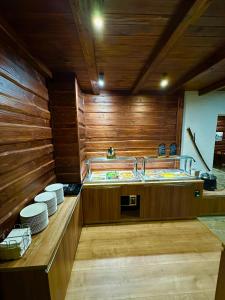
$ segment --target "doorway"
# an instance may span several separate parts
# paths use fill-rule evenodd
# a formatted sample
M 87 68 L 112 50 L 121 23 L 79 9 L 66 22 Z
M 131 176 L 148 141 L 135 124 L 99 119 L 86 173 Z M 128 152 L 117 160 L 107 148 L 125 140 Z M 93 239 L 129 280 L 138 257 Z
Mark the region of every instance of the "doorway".
M 216 136 L 214 153 L 213 172 L 217 177 L 217 186 L 219 190 L 225 189 L 225 116 L 223 115 L 219 115 L 217 119 Z

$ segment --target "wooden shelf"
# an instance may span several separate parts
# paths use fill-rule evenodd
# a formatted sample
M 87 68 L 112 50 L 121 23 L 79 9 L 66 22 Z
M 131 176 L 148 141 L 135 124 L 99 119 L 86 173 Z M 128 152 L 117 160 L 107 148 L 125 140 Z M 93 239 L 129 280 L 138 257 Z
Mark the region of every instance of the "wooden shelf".
M 32 236 L 32 243 L 23 257 L 17 260 L 5 262 L 0 262 L 0 272 L 7 270 L 16 270 L 20 269 L 29 268 L 46 269 L 51 262 L 57 249 L 63 235 L 66 229 L 71 216 L 76 206 L 79 199 L 79 195 L 78 197 L 66 197 L 63 203 L 59 205 L 57 212 L 52 216 L 50 218 L 48 227 L 44 230 L 36 235 Z
M 1 299 L 48 300 L 61 300 L 65 298 L 67 288 L 74 260 L 82 226 L 82 210 L 80 196 L 76 197 L 66 197 L 64 202 L 59 207 L 57 213 L 50 217 L 49 225 L 44 231 L 34 236 L 31 244 L 25 255 L 20 259 L 0 264 L 0 281 Z

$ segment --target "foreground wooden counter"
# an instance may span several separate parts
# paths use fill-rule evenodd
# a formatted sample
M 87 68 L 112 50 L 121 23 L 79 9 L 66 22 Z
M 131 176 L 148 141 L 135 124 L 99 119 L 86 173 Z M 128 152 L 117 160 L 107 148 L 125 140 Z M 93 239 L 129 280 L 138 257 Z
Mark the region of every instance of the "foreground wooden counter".
M 70 277 L 71 271 L 75 256 L 76 250 L 78 244 L 82 226 L 82 216 L 80 196 L 76 197 L 65 197 L 65 201 L 59 205 L 58 210 L 54 215 L 50 217 L 48 227 L 40 233 L 32 236 L 32 243 L 24 256 L 18 260 L 7 262 L 0 262 L 0 299 L 13 300 L 18 299 L 31 300 L 63 300 L 65 296 L 68 282 Z
M 85 224 L 102 223 L 127 221 L 128 220 L 157 220 L 180 219 L 184 219 L 197 218 L 199 211 L 199 206 L 201 205 L 203 193 L 203 181 L 199 180 L 183 180 L 181 181 L 142 182 L 140 182 L 95 184 L 91 183 L 84 183 L 82 191 L 82 197 L 84 221 Z M 133 216 L 124 217 L 121 213 L 120 200 L 121 196 L 127 196 L 130 195 L 140 195 L 140 210 L 138 216 L 132 217 Z
M 221 254 L 220 264 L 218 277 L 217 284 L 215 300 L 224 300 L 225 298 L 225 246 L 223 243 L 223 250 Z
M 204 190 L 203 195 L 203 204 L 205 205 L 201 205 L 200 210 L 200 215 L 224 215 L 225 213 L 225 190 L 213 191 L 208 191 Z

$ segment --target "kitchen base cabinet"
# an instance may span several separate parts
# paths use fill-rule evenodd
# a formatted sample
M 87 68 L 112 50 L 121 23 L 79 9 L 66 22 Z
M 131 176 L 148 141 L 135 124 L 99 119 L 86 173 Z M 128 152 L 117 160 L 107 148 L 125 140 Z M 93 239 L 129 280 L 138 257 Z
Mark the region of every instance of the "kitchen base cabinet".
M 135 221 L 142 220 L 159 220 L 196 218 L 198 215 L 200 202 L 202 198 L 203 184 L 202 180 L 194 180 L 195 181 L 163 182 L 158 182 L 123 184 L 91 185 L 84 185 L 82 192 L 84 223 L 88 224 L 114 222 Z M 131 207 L 125 213 L 121 206 L 121 197 L 125 196 L 136 196 L 138 200 L 138 204 L 136 209 Z
M 121 188 L 118 186 L 108 185 L 110 186 L 99 186 L 84 188 L 82 191 L 82 198 L 83 210 L 84 224 L 100 223 L 113 222 L 120 220 L 120 194 Z
M 182 183 L 165 183 L 160 184 L 144 185 L 141 191 L 141 203 L 140 214 L 141 218 L 146 219 L 158 220 L 173 219 L 178 219 L 193 218 L 197 217 L 199 208 L 199 202 L 202 197 L 202 182 L 195 183 L 191 182 L 184 182 Z
M 200 202 L 199 216 L 218 215 L 225 215 L 225 195 L 214 195 L 212 194 L 216 192 L 212 192 L 204 191 L 202 199 Z M 212 195 L 207 195 L 210 194 Z
M 80 201 L 79 197 L 66 197 L 64 203 L 60 204 L 58 211 L 50 219 L 48 227 L 42 232 L 32 237 L 32 243 L 26 253 L 21 259 L 14 261 L 0 263 L 0 300 L 13 300 L 18 299 L 31 300 L 62 300 L 65 298 L 67 287 L 69 280 L 82 227 L 82 210 Z

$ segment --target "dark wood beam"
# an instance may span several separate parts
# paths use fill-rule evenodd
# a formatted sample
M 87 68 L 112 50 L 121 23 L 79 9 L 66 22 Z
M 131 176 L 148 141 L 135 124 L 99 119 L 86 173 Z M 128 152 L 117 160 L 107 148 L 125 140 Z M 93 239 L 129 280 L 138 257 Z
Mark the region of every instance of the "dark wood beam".
M 221 89 L 225 87 L 225 78 L 222 78 L 224 79 L 215 82 L 207 86 L 206 86 L 199 90 L 199 95 L 203 95 L 208 93 L 214 91 Z
M 70 0 L 70 4 L 71 6 L 74 19 L 78 33 L 81 46 L 84 58 L 87 68 L 90 81 L 92 88 L 93 94 L 99 94 L 99 90 L 97 82 L 98 80 L 98 75 L 96 63 L 95 52 L 94 42 L 91 28 L 90 19 L 91 18 L 89 0 Z
M 214 0 L 196 0 L 192 2 L 186 1 L 181 2 L 182 6 L 178 11 L 178 12 L 175 16 L 171 21 L 166 30 L 157 44 L 144 67 L 143 68 L 134 85 L 132 89 L 132 93 L 135 94 L 139 92 L 149 77 L 149 76 L 163 60 L 167 56 L 168 52 L 172 49 L 175 44 L 185 32 L 189 26 L 194 24 L 197 19 L 202 15 L 212 2 Z
M 0 29 L 8 39 L 9 39 L 14 43 L 18 53 L 19 53 L 23 56 L 22 57 L 26 58 L 29 63 L 38 71 L 45 77 L 52 78 L 52 74 L 50 70 L 41 62 L 36 58 L 31 55 L 26 46 L 23 42 L 24 41 L 20 40 L 14 31 L 6 21 L 0 16 Z
M 167 89 L 167 93 L 172 93 L 181 88 L 184 84 L 200 74 L 206 71 L 223 60 L 225 59 L 225 45 L 223 45 L 223 46 L 216 50 L 213 54 L 209 56 L 180 78 L 169 88 Z

